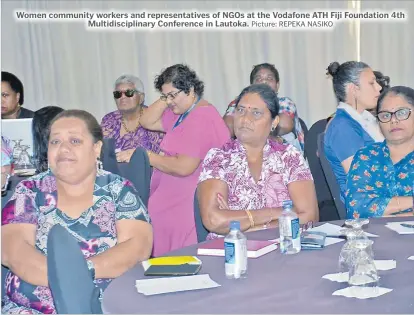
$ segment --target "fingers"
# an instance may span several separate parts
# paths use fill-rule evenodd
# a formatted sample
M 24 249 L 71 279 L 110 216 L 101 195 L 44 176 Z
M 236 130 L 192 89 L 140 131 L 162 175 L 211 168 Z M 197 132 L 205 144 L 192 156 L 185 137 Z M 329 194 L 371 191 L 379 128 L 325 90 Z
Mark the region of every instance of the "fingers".
M 224 209 L 228 210 L 229 208 L 228 203 L 227 205 L 227 200 L 226 202 L 221 194 L 217 194 L 217 200 L 219 204 L 220 209 Z

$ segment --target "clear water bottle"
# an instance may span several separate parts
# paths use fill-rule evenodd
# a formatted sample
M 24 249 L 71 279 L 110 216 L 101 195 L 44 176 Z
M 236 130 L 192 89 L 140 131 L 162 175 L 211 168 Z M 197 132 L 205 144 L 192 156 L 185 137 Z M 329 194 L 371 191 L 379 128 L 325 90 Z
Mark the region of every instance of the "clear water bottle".
M 282 254 L 295 254 L 301 251 L 301 247 L 300 228 L 299 219 L 297 215 L 293 210 L 293 203 L 290 199 L 283 202 L 283 211 L 279 219 L 280 243 L 280 250 Z
M 247 241 L 246 237 L 240 230 L 240 221 L 230 221 L 230 230 L 229 234 L 225 237 L 224 241 L 225 257 L 225 270 L 226 278 L 230 279 L 234 279 L 245 278 L 247 277 Z

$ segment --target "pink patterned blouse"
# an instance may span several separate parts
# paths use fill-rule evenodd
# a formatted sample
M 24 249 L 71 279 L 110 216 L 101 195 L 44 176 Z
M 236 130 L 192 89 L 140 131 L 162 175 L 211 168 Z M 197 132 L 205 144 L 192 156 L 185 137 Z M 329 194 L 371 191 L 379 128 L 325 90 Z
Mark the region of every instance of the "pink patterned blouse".
M 232 139 L 224 146 L 220 149 L 211 149 L 208 153 L 204 160 L 202 170 L 199 179 L 199 183 L 209 179 L 218 179 L 227 183 L 229 191 L 228 202 L 230 210 L 256 210 L 268 207 L 281 207 L 283 201 L 291 199 L 289 194 L 288 187 L 289 184 L 296 181 L 313 180 L 309 167 L 300 151 L 290 144 L 282 144 L 269 139 L 264 148 L 262 172 L 259 180 L 257 184 L 250 173 L 247 158 L 246 151 L 240 142 L 236 139 Z

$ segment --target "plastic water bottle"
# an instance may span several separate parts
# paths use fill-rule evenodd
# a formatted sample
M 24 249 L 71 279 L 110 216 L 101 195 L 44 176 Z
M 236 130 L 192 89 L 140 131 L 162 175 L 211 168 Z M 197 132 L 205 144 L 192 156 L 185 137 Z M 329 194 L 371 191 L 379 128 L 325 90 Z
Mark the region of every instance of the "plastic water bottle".
M 282 254 L 295 254 L 301 251 L 301 246 L 300 229 L 299 218 L 293 210 L 293 203 L 290 199 L 283 202 L 283 211 L 279 219 L 280 243 L 280 250 Z
M 229 234 L 225 237 L 224 241 L 225 259 L 225 274 L 228 279 L 232 279 L 247 278 L 247 241 L 246 237 L 240 230 L 240 221 L 230 221 L 230 230 Z

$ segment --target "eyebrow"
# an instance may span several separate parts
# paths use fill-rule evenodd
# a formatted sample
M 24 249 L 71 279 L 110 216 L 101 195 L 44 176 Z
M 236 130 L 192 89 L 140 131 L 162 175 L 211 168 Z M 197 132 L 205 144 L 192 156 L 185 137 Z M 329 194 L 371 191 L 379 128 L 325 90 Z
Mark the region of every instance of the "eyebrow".
M 83 133 L 82 132 L 74 131 L 69 131 L 68 133 L 72 135 L 83 135 Z M 59 131 L 57 132 L 51 133 L 50 136 L 55 136 L 60 134 L 63 133 Z
M 263 110 L 261 108 L 253 107 L 251 107 L 251 109 L 256 110 Z M 250 106 L 251 105 L 246 105 L 240 104 L 237 106 L 242 107 Z

